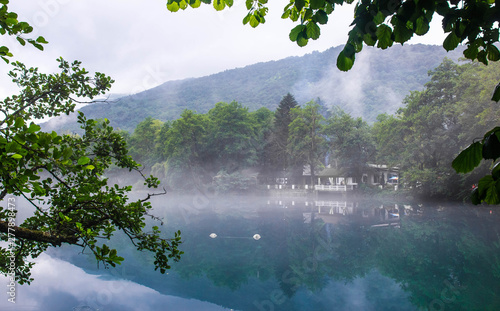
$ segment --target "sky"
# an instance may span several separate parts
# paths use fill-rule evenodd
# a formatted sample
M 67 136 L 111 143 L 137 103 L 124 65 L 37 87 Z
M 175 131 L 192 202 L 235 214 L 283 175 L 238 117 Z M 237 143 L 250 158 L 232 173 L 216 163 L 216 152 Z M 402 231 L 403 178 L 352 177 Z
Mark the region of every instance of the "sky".
M 29 22 L 35 29 L 33 36 L 43 35 L 48 42 L 43 53 L 30 46 L 23 47 L 16 43 L 14 38 L 2 38 L 14 54 L 14 58 L 48 73 L 57 71 L 56 59 L 61 56 L 69 61 L 80 60 L 88 71 L 103 72 L 116 80 L 111 93 L 134 94 L 154 87 L 167 81 L 203 76 L 260 62 L 282 59 L 291 56 L 299 56 L 316 51 L 322 51 L 345 43 L 353 14 L 353 5 L 338 7 L 330 17 L 328 24 L 322 26 L 321 37 L 315 41 L 311 40 L 306 47 L 300 48 L 288 38 L 289 32 L 295 25 L 289 20 L 281 19 L 283 8 L 289 1 L 269 1 L 269 12 L 265 23 L 255 28 L 241 24 L 246 12 L 245 1 L 237 0 L 232 8 L 217 13 L 210 5 L 203 5 L 199 8 L 171 13 L 166 8 L 166 0 L 37 0 L 11 1 L 9 8 L 19 14 L 19 19 Z M 444 37 L 438 21 L 434 19 L 430 34 L 412 39 L 411 43 L 442 44 Z M 7 77 L 0 77 L 0 97 L 4 97 L 13 93 L 13 87 Z M 1 63 L 3 72 L 9 71 L 9 65 Z

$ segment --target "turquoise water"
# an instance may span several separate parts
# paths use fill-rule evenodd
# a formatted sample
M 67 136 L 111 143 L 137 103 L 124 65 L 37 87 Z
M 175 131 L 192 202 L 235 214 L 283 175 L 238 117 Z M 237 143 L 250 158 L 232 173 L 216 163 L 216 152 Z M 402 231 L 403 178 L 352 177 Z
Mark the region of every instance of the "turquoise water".
M 180 263 L 174 263 L 168 273 L 163 275 L 153 269 L 151 256 L 129 249 L 126 240 L 117 235 L 114 245 L 126 260 L 123 265 L 115 269 L 99 269 L 89 256 L 72 247 L 53 249 L 40 257 L 33 271 L 34 281 L 31 286 L 18 286 L 16 308 L 7 302 L 7 296 L 0 300 L 0 310 L 319 310 L 500 310 L 500 210 L 458 205 L 409 205 L 369 201 L 350 202 L 328 197 L 319 199 L 213 198 L 198 195 L 184 198 L 163 196 L 153 201 L 154 213 L 164 218 L 166 231 L 182 230 L 182 249 L 185 253 Z

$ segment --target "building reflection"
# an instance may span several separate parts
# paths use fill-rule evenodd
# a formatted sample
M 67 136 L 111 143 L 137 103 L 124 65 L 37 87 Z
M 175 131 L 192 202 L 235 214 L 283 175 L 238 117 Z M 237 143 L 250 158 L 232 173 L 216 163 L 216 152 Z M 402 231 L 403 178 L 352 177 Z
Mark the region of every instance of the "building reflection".
M 413 211 L 410 205 L 392 204 L 383 204 L 371 206 L 357 202 L 337 200 L 310 200 L 312 201 L 279 200 L 273 201 L 269 200 L 268 205 L 274 204 L 287 209 L 290 208 L 298 209 L 303 208 L 304 223 L 309 223 L 314 220 L 321 219 L 326 223 L 335 224 L 346 222 L 355 223 L 363 227 L 371 227 L 375 228 L 382 227 L 400 227 L 400 216 L 409 214 Z

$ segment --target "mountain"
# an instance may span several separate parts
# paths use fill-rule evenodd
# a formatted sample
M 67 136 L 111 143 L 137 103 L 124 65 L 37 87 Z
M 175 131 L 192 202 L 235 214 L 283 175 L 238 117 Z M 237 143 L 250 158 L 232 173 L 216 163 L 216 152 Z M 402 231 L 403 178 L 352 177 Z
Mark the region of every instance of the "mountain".
M 234 100 L 253 110 L 263 107 L 275 110 L 283 96 L 290 91 L 301 104 L 317 98 L 328 107 L 336 105 L 355 116 L 360 116 L 369 122 L 373 122 L 379 113 L 394 113 L 402 104 L 402 100 L 411 90 L 422 90 L 424 84 L 429 80 L 427 72 L 440 64 L 445 56 L 456 61 L 462 56 L 463 48 L 447 53 L 441 46 L 425 45 L 416 45 L 394 46 L 386 50 L 367 47 L 358 55 L 353 69 L 348 72 L 342 72 L 336 68 L 336 59 L 342 48 L 341 46 L 331 48 L 323 52 L 315 52 L 299 57 L 289 57 L 281 60 L 259 63 L 241 68 L 229 70 L 208 76 L 167 82 L 155 88 L 136 94 L 122 97 L 112 102 L 89 105 L 80 109 L 89 118 L 108 118 L 114 127 L 132 131 L 138 123 L 148 116 L 164 121 L 176 119 L 184 109 L 191 109 L 201 113 L 206 113 L 218 102 L 230 102 Z M 76 130 L 75 117 L 55 119 L 43 125 L 45 130 Z

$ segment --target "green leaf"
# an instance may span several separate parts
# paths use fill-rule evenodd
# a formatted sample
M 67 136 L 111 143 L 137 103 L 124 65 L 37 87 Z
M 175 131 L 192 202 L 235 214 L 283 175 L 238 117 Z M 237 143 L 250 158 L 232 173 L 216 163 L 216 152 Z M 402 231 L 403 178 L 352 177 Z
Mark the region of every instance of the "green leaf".
M 457 173 L 466 173 L 471 171 L 481 163 L 482 157 L 482 144 L 479 142 L 475 142 L 462 151 L 452 162 L 452 166 Z
M 480 199 L 478 188 L 476 188 L 472 191 L 471 196 L 471 203 L 475 205 L 477 205 L 481 203 L 481 197 Z
M 254 28 L 258 26 L 260 24 L 260 20 L 259 20 L 258 16 L 257 16 L 254 14 L 252 14 L 249 19 L 250 25 L 250 26 Z
M 180 9 L 184 10 L 188 7 L 188 3 L 184 0 L 181 0 L 179 3 L 179 5 Z
M 224 9 L 226 5 L 224 0 L 213 0 L 213 8 L 214 6 L 215 10 L 220 11 Z
M 459 44 L 460 42 L 460 38 L 456 36 L 455 32 L 453 30 L 445 39 L 443 43 L 443 47 L 448 51 L 454 50 Z
M 302 25 L 297 25 L 297 26 L 293 28 L 290 32 L 289 37 L 292 42 L 293 42 L 297 41 L 299 34 L 303 31 L 306 26 Z
M 90 170 L 96 169 L 95 168 L 95 166 L 93 165 L 88 165 L 84 168 Z
M 36 42 L 44 44 L 48 44 L 48 43 L 45 39 L 44 37 L 40 36 L 36 39 Z
M 15 18 L 7 18 L 4 20 L 6 24 L 10 25 L 14 25 L 18 23 L 18 20 Z
M 19 37 L 16 37 L 17 41 L 23 46 L 27 45 L 26 44 L 26 42 L 23 38 Z
M 177 12 L 180 8 L 178 3 L 174 1 L 171 3 L 167 3 L 167 5 L 166 5 L 168 10 L 172 12 Z
M 479 198 L 484 199 L 492 183 L 494 183 L 494 181 L 491 175 L 487 175 L 485 176 L 479 180 L 478 185 Z
M 286 19 L 290 16 L 291 10 L 285 10 L 281 17 L 282 19 Z
M 88 158 L 89 157 L 83 156 L 79 158 L 77 164 L 80 165 L 84 165 L 90 162 L 90 159 Z
M 383 24 L 378 27 L 376 31 L 376 35 L 378 39 L 378 42 L 377 47 L 382 48 L 380 49 L 385 49 L 393 45 L 393 41 L 391 37 L 392 33 L 392 29 L 388 26 L 384 24 Z
M 294 1 L 295 5 L 295 6 L 299 12 L 300 12 L 305 5 L 305 0 L 296 0 Z
M 62 155 L 64 159 L 68 159 L 73 153 L 73 152 L 72 148 L 68 147 L 66 148 L 65 148 L 62 154 Z
M 393 41 L 395 41 L 399 43 L 403 43 L 408 41 L 412 37 L 414 33 L 413 30 L 408 27 L 408 23 L 406 21 L 402 20 L 396 16 L 395 16 L 391 19 L 391 23 L 392 23 L 394 27 L 393 34 L 393 38 L 391 34 L 390 40 L 391 39 L 389 47 L 392 46 Z
M 499 158 L 500 158 L 500 142 L 496 134 L 497 133 L 491 133 L 490 135 L 483 139 L 482 152 L 482 157 L 485 159 L 493 159 L 494 161 Z
M 499 181 L 493 181 L 492 179 L 491 183 L 488 184 L 488 188 L 486 190 L 486 195 L 484 199 L 484 201 L 488 204 L 495 205 L 500 203 L 500 198 L 498 189 L 499 183 L 500 185 Z M 487 176 L 490 177 L 492 176 Z
M 36 43 L 32 43 L 34 47 L 41 51 L 45 50 L 44 49 L 44 47 L 40 44 Z
M 488 53 L 484 50 L 479 50 L 477 56 L 477 60 L 481 62 L 486 65 L 488 65 L 487 54 Z
M 18 154 L 13 154 L 11 157 L 15 159 L 21 159 L 24 157 L 22 155 Z
M 199 0 L 190 0 L 189 4 L 192 8 L 196 8 L 200 7 L 201 3 L 201 1 Z
M 308 42 L 308 38 L 306 38 L 303 34 L 303 32 L 299 33 L 299 34 L 297 38 L 297 44 L 301 47 L 302 47 L 306 46 Z
M 253 5 L 253 0 L 246 0 L 246 6 L 247 10 L 251 10 L 251 9 Z
M 105 255 L 109 254 L 110 250 L 108 246 L 105 244 L 104 243 L 101 250 L 101 254 L 104 255 Z
M 323 8 L 325 4 L 325 0 L 310 0 L 310 8 L 314 10 L 317 9 Z
M 498 84 L 497 84 L 494 90 L 491 100 L 492 100 L 496 102 L 500 101 L 500 83 Z
M 422 35 L 426 34 L 429 30 L 430 26 L 429 25 L 429 20 L 424 16 L 420 16 L 416 21 L 414 30 L 417 35 Z
M 475 40 L 475 41 L 471 43 L 470 42 L 466 45 L 468 45 L 467 49 L 465 49 L 463 53 L 466 58 L 469 59 L 473 60 L 477 58 L 478 51 L 479 45 L 478 40 Z
M 247 14 L 243 19 L 243 21 L 242 21 L 245 26 L 249 21 L 251 16 L 252 16 L 251 14 Z
M 500 162 L 496 163 L 492 170 L 492 176 L 495 181 L 496 181 L 500 179 Z
M 500 60 L 500 52 L 497 47 L 493 45 L 490 45 L 487 47 L 488 59 L 492 61 L 496 61 Z
M 313 20 L 322 25 L 327 24 L 328 20 L 328 16 L 326 12 L 322 10 L 318 10 L 314 15 L 312 19 Z
M 306 26 L 306 31 L 307 37 L 312 39 L 315 40 L 319 38 L 320 36 L 320 28 L 317 24 L 313 22 L 309 22 Z
M 366 45 L 370 46 L 374 46 L 377 40 L 376 36 L 373 35 L 369 33 L 363 35 L 363 40 Z
M 17 117 L 19 118 L 16 118 L 14 126 L 17 128 L 19 128 L 23 127 L 25 123 L 24 124 L 24 119 L 21 117 Z
M 338 55 L 337 62 L 337 66 L 339 70 L 346 71 L 350 70 L 353 66 L 355 58 L 354 54 L 350 57 L 349 57 L 345 55 L 345 51 L 344 50 Z
M 378 25 L 385 21 L 385 16 L 382 11 L 379 11 L 373 18 L 373 23 L 375 23 L 375 25 Z
M 27 128 L 27 133 L 33 133 L 39 131 L 40 131 L 41 127 L 38 125 L 34 123 L 31 123 L 28 129 Z

